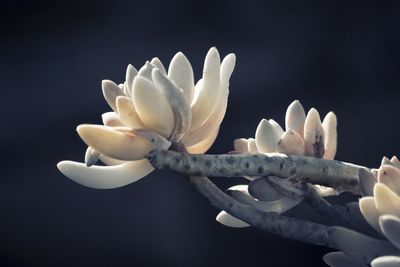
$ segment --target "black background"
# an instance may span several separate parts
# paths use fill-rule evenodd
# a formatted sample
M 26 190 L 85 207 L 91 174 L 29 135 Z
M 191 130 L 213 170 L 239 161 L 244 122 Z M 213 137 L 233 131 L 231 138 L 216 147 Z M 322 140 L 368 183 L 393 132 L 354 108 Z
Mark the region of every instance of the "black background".
M 232 52 L 237 54 L 237 65 L 231 80 L 229 107 L 218 138 L 210 153 L 224 153 L 231 150 L 233 138 L 252 136 L 261 117 L 272 118 L 283 124 L 285 108 L 296 98 L 308 109 L 315 106 L 323 116 L 332 109 L 338 115 L 339 143 L 337 158 L 369 166 L 378 166 L 383 155 L 392 156 L 400 151 L 398 108 L 399 104 L 400 26 L 400 1 L 318 1 L 314 2 L 292 1 L 93 1 L 27 1 L 1 1 L 0 12 L 0 81 L 1 95 L 0 244 L 0 262 L 4 265 L 97 265 L 176 265 L 265 266 L 322 265 L 321 255 L 331 250 L 282 238 L 253 229 L 231 229 L 218 224 L 214 219 L 218 212 L 189 185 L 180 175 L 158 171 L 134 184 L 116 190 L 93 190 L 74 183 L 58 172 L 55 163 L 66 158 L 82 162 L 85 148 L 74 128 L 81 123 L 101 123 L 100 114 L 109 110 L 101 94 L 101 79 L 111 79 L 117 82 L 123 81 L 127 63 L 140 67 L 147 60 L 156 55 L 166 64 L 177 51 L 183 51 L 192 63 L 197 81 L 200 76 L 204 57 L 209 47 L 216 45 L 222 55 Z M 307 206 L 300 206 L 289 213 L 296 216 L 314 216 Z M 241 183 L 241 178 L 218 183 L 221 187 Z

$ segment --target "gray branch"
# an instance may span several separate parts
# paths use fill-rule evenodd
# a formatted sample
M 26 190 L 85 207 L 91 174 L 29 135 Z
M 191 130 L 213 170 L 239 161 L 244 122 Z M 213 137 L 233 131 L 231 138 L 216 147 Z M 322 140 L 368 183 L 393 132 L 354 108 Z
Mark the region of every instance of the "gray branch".
M 289 155 L 285 157 L 277 156 L 269 156 L 262 154 L 257 154 L 251 155 L 247 154 L 211 155 L 194 155 L 180 152 L 162 150 L 164 151 L 151 151 L 147 157 L 154 167 L 158 169 L 170 169 L 188 176 L 205 176 L 228 177 L 255 176 L 263 176 L 272 175 L 284 178 L 295 177 L 309 183 L 332 187 L 339 192 L 343 191 L 347 191 L 359 194 L 360 189 L 359 178 L 359 170 L 365 167 L 339 161 L 319 159 L 310 157 Z

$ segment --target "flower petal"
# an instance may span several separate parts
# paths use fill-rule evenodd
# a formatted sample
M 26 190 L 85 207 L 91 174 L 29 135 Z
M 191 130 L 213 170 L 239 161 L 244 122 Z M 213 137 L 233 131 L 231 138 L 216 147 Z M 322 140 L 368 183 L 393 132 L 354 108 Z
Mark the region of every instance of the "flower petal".
M 143 159 L 154 147 L 143 138 L 138 136 L 125 134 L 115 130 L 110 127 L 99 125 L 91 125 L 87 124 L 78 126 L 77 129 L 78 133 L 85 143 L 100 153 L 116 159 L 125 160 L 136 160 Z
M 213 132 L 204 140 L 192 146 L 188 147 L 187 148 L 188 152 L 192 154 L 202 154 L 208 151 L 208 150 L 212 145 L 217 137 L 218 136 L 219 128 L 218 128 Z
M 126 95 L 124 93 L 118 85 L 113 82 L 109 80 L 103 80 L 102 83 L 102 87 L 103 95 L 106 101 L 111 108 L 115 111 L 117 111 L 116 106 L 116 99 L 118 96 L 122 96 Z
M 377 209 L 380 214 L 390 214 L 398 216 L 400 216 L 400 197 L 387 186 L 381 183 L 377 183 L 374 187 L 374 195 L 376 206 Z
M 125 82 L 125 86 L 126 84 L 129 94 L 128 92 L 128 96 L 131 96 L 132 90 L 132 84 L 135 77 L 138 73 L 138 72 L 134 66 L 130 64 L 129 64 L 126 71 Z
M 87 167 L 85 164 L 71 161 L 61 161 L 57 166 L 60 171 L 66 176 L 72 180 L 82 185 L 97 189 L 111 189 L 127 185 L 140 179 L 149 174 L 154 169 L 150 163 L 146 159 L 134 161 L 114 166 L 95 166 Z
M 191 105 L 194 93 L 194 76 L 192 67 L 189 61 L 186 57 L 182 52 L 178 52 L 172 59 L 169 66 L 168 73 L 168 78 L 174 81 L 179 88 L 183 90 L 184 97 L 189 106 Z
M 280 138 L 276 132 L 275 128 L 274 128 L 270 122 L 265 119 L 262 119 L 257 128 L 256 131 L 255 137 L 258 150 L 262 153 L 266 153 L 275 152 L 277 151 L 277 144 Z
M 400 266 L 400 257 L 396 256 L 384 256 L 376 258 L 371 262 L 371 267 L 396 267 Z
M 131 161 L 125 161 L 112 158 L 102 154 L 101 155 L 100 153 L 99 158 L 105 165 L 110 166 L 118 165 L 123 164 Z
M 99 153 L 89 146 L 88 145 L 85 155 L 85 163 L 88 167 L 93 165 L 98 161 L 100 154 L 101 153 Z
M 304 135 L 304 128 L 305 118 L 306 118 L 304 109 L 302 105 L 299 101 L 300 100 L 295 100 L 288 106 L 285 117 L 285 127 L 287 132 L 290 129 L 296 131 L 302 138 Z
M 196 85 L 194 97 L 192 104 L 192 129 L 196 129 L 202 125 L 209 117 L 214 109 L 216 105 L 218 92 L 220 88 L 220 57 L 218 51 L 214 46 L 208 52 L 206 56 L 204 66 L 203 73 L 203 77 L 201 81 Z
M 248 146 L 248 140 L 244 138 L 234 139 L 234 150 L 241 153 L 245 154 L 249 153 Z
M 376 185 L 377 180 L 373 173 L 369 171 L 366 169 L 360 169 L 359 173 L 360 187 L 361 192 L 363 196 L 373 196 L 373 190 L 375 183 Z
M 152 81 L 152 71 L 155 67 L 156 66 L 152 64 L 148 61 L 146 61 L 146 62 L 139 71 L 137 75 L 138 76 L 143 77 L 151 81 Z
M 400 220 L 397 216 L 389 215 L 383 215 L 379 217 L 379 224 L 382 230 L 382 232 L 391 243 L 395 245 L 399 250 L 400 248 Z
M 248 141 L 248 149 L 250 154 L 254 154 L 259 153 L 259 151 L 257 147 L 256 140 L 252 138 L 249 138 Z
M 150 81 L 148 79 L 141 77 L 136 77 L 133 84 L 133 100 L 135 108 L 138 114 L 140 119 L 145 127 L 164 136 L 164 137 L 169 138 L 173 129 L 174 125 L 174 118 L 172 110 L 170 105 L 164 95 L 163 92 Z
M 116 100 L 116 104 L 118 113 L 120 119 L 123 123 L 126 126 L 137 129 L 138 128 L 144 128 L 144 126 L 139 117 L 135 109 L 132 99 L 128 97 L 123 96 L 119 96 Z
M 151 62 L 150 63 L 157 67 L 164 75 L 167 75 L 164 65 L 162 63 L 159 58 L 155 57 L 151 60 Z
M 377 232 L 381 231 L 378 223 L 378 219 L 380 215 L 376 207 L 375 201 L 374 197 L 363 197 L 359 200 L 359 204 L 360 210 L 365 219 Z
M 336 154 L 337 146 L 337 120 L 336 116 L 333 112 L 329 112 L 325 117 L 323 121 L 322 126 L 324 130 L 325 137 L 324 146 L 324 150 L 325 150 L 323 158 L 326 159 L 333 160 Z
M 105 126 L 115 127 L 119 126 L 123 126 L 123 123 L 121 122 L 119 117 L 117 113 L 115 112 L 106 112 L 101 115 L 102 117 L 102 121 Z
M 400 195 L 400 170 L 393 166 L 388 165 L 385 165 L 381 166 L 378 172 L 378 182 L 384 184 L 397 194 Z
M 216 220 L 217 221 L 222 224 L 226 226 L 236 228 L 240 228 L 249 227 L 250 225 L 243 221 L 232 216 L 226 212 L 224 211 L 222 211 L 217 215 Z
M 391 161 L 396 168 L 400 169 L 400 163 L 399 159 L 395 156 L 394 155 L 391 159 Z
M 305 121 L 304 130 L 305 151 L 305 155 L 318 158 L 322 158 L 324 154 L 324 132 L 318 111 L 312 107 L 308 113 Z
M 336 251 L 324 255 L 323 258 L 324 262 L 331 267 L 360 267 L 364 266 L 367 267 L 367 265 L 366 264 L 362 264 L 354 261 L 348 256 L 342 252 L 338 251 Z
M 220 76 L 220 81 L 221 87 L 229 87 L 229 82 L 231 75 L 233 72 L 236 62 L 236 58 L 235 54 L 231 53 L 224 57 L 224 58 L 221 63 Z
M 283 134 L 277 144 L 277 152 L 293 155 L 304 155 L 305 150 L 303 138 L 296 132 L 292 130 L 289 130 Z

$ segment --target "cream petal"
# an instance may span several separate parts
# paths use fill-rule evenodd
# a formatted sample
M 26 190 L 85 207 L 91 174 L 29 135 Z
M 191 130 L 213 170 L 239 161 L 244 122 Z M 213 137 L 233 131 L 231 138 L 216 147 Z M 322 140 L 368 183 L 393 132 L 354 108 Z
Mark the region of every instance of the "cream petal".
M 187 148 L 188 152 L 192 154 L 202 154 L 208 151 L 208 150 L 212 145 L 217 137 L 218 136 L 219 128 L 218 128 L 212 132 L 206 139 L 192 146 L 188 147 Z
M 400 216 L 400 197 L 388 187 L 385 185 L 380 183 L 376 183 L 374 187 L 374 195 L 376 207 L 377 209 L 380 214 L 390 214 L 398 216 Z
M 373 196 L 373 192 L 374 186 L 376 183 L 377 182 L 377 178 L 374 176 L 372 172 L 371 172 L 366 169 L 360 169 L 359 173 L 360 187 L 361 192 L 363 196 Z
M 248 146 L 248 140 L 244 138 L 234 139 L 234 150 L 241 153 L 245 154 L 249 153 Z
M 130 135 L 138 136 L 143 138 L 153 145 L 155 147 L 160 150 L 168 150 L 171 145 L 171 141 L 168 140 L 164 137 L 150 130 L 146 129 L 135 129 L 123 127 L 115 127 L 114 129 L 123 133 Z
M 86 151 L 85 154 L 85 163 L 88 167 L 93 165 L 98 161 L 100 154 L 101 153 L 99 153 L 89 146 L 88 146 Z
M 115 111 L 117 111 L 116 106 L 116 99 L 118 96 L 122 96 L 126 95 L 124 93 L 118 85 L 113 82 L 109 80 L 103 80 L 102 83 L 102 89 L 103 95 L 106 101 L 111 108 Z
M 400 195 L 400 170 L 393 166 L 389 165 L 385 165 L 381 166 L 378 172 L 378 182 L 384 184 L 397 194 Z
M 271 125 L 274 129 L 277 135 L 278 137 L 279 135 L 279 137 L 283 135 L 284 132 L 282 128 L 275 120 L 271 119 L 268 120 Z
M 351 257 L 348 256 L 342 252 L 338 251 L 336 251 L 324 255 L 323 258 L 324 262 L 331 267 L 367 267 L 367 265 L 363 264 L 353 261 Z
M 172 132 L 174 125 L 174 119 L 173 112 L 170 105 L 167 100 L 162 91 L 151 82 L 147 79 L 142 77 L 136 77 L 133 83 L 133 98 L 134 106 L 138 114 L 140 119 L 145 127 L 164 136 L 164 137 L 169 138 Z
M 151 60 L 151 62 L 150 63 L 157 67 L 164 75 L 167 75 L 164 65 L 162 63 L 159 58 L 155 57 Z
M 391 161 L 396 168 L 400 169 L 400 163 L 399 159 L 395 156 L 394 155 L 391 159 Z
M 277 150 L 278 152 L 292 155 L 304 155 L 304 141 L 302 137 L 296 132 L 294 130 L 290 130 L 286 132 L 285 132 L 280 139 L 277 144 Z
M 257 128 L 256 131 L 255 137 L 258 150 L 262 153 L 265 153 L 276 152 L 277 148 L 277 144 L 280 138 L 281 137 L 277 135 L 275 128 L 272 126 L 270 122 L 265 119 L 262 119 Z
M 325 117 L 323 121 L 322 126 L 324 130 L 325 137 L 324 144 L 324 150 L 325 150 L 323 158 L 329 160 L 333 160 L 336 154 L 337 144 L 337 120 L 336 116 L 333 112 L 329 112 Z
M 102 117 L 102 121 L 105 126 L 115 127 L 122 126 L 123 126 L 123 124 L 120 120 L 118 114 L 115 112 L 106 112 L 101 115 Z
M 217 215 L 216 220 L 217 221 L 222 224 L 226 226 L 236 228 L 240 228 L 249 227 L 250 225 L 243 221 L 232 216 L 226 212 L 224 211 L 222 211 Z
M 376 207 L 375 201 L 374 197 L 363 197 L 359 200 L 359 204 L 360 210 L 365 219 L 377 232 L 381 231 L 378 223 L 378 219 L 380 215 Z
M 143 159 L 150 151 L 154 149 L 153 145 L 147 142 L 144 138 L 119 132 L 110 127 L 99 125 L 91 125 L 87 124 L 78 126 L 77 129 L 78 133 L 85 143 L 100 153 L 121 160 L 136 160 Z
M 110 166 L 118 165 L 123 164 L 131 161 L 125 161 L 112 158 L 102 154 L 101 155 L 100 153 L 99 158 L 105 165 Z
M 168 73 L 168 78 L 174 81 L 179 88 L 183 90 L 184 97 L 189 106 L 192 102 L 194 91 L 194 76 L 192 67 L 189 61 L 186 57 L 182 52 L 178 52 L 172 59 L 169 66 Z
M 371 172 L 377 179 L 378 175 L 379 169 L 372 168 L 371 171 Z
M 135 77 L 138 73 L 138 72 L 134 66 L 130 64 L 129 64 L 126 71 L 125 82 L 128 89 L 128 95 L 131 95 L 132 89 L 132 84 Z
M 229 82 L 231 75 L 233 72 L 236 62 L 236 58 L 235 54 L 231 53 L 224 57 L 224 58 L 221 63 L 220 77 L 220 81 L 221 87 L 229 87 Z
M 399 217 L 391 215 L 383 215 L 379 217 L 379 224 L 382 230 L 382 232 L 390 242 L 394 245 L 399 249 L 400 249 L 400 221 Z
M 120 119 L 126 127 L 127 126 L 133 128 L 144 128 L 144 126 L 139 117 L 135 109 L 132 99 L 128 97 L 123 96 L 119 96 L 116 100 L 116 104 L 118 113 Z
M 299 100 L 295 100 L 288 106 L 285 117 L 285 127 L 287 132 L 290 129 L 296 131 L 302 138 L 304 135 L 304 128 L 305 118 L 306 118 L 304 109 L 302 105 Z
M 174 82 L 170 80 L 165 76 L 157 69 L 153 69 L 152 75 L 155 85 L 160 88 L 168 102 L 172 110 L 174 117 L 174 128 L 172 133 L 171 140 L 172 141 L 177 143 L 180 142 L 185 133 L 189 130 L 192 116 L 190 107 L 188 103 L 185 99 L 185 97 L 181 89 L 176 86 Z
M 134 182 L 144 177 L 154 170 L 151 164 L 145 159 L 142 160 L 134 161 L 114 166 L 95 166 L 87 167 L 85 164 L 71 161 L 61 161 L 57 166 L 60 171 L 66 176 L 72 180 L 84 186 L 85 186 L 97 189 L 110 189 L 120 187 Z
M 393 165 L 389 158 L 388 158 L 384 156 L 382 159 L 381 163 L 381 167 L 383 165 Z
M 400 266 L 400 257 L 396 256 L 380 256 L 382 257 L 375 258 L 371 263 L 371 267 L 396 267 Z
M 248 141 L 248 149 L 250 154 L 254 154 L 259 153 L 259 151 L 257 147 L 256 140 L 252 138 L 249 138 Z
M 324 154 L 324 138 L 325 140 L 324 132 L 318 111 L 312 107 L 308 113 L 306 117 L 304 128 L 305 153 L 304 155 L 318 158 L 322 158 Z
M 220 57 L 217 49 L 213 46 L 208 52 L 206 56 L 204 65 L 202 81 L 197 84 L 196 85 L 194 97 L 192 104 L 192 129 L 196 129 L 202 125 L 209 117 L 213 111 L 216 105 L 218 92 L 220 88 Z
M 152 71 L 155 67 L 156 66 L 152 64 L 148 61 L 146 61 L 146 62 L 138 72 L 137 76 L 143 77 L 151 81 L 152 81 Z

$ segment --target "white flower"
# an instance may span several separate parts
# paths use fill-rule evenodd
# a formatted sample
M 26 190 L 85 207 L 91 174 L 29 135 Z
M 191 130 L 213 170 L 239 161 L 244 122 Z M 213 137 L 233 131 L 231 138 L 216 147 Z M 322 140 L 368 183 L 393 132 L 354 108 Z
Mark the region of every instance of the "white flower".
M 255 138 L 242 138 L 234 140 L 234 148 L 236 152 L 247 154 L 264 153 L 270 155 L 277 155 L 281 156 L 292 155 L 302 155 L 333 160 L 336 153 L 337 139 L 337 120 L 336 116 L 333 112 L 329 112 L 321 123 L 319 112 L 314 108 L 310 109 L 306 117 L 304 109 L 299 100 L 294 100 L 287 109 L 285 119 L 285 131 L 274 119 L 262 119 L 257 128 L 255 134 Z M 271 212 L 284 212 L 298 204 L 302 199 L 293 199 L 289 198 L 277 191 L 271 186 L 266 185 L 264 190 L 268 191 L 269 198 L 257 203 L 264 211 Z M 225 225 L 232 227 L 243 227 L 248 226 L 245 222 L 233 217 L 224 211 L 221 211 L 216 220 Z M 315 189 L 323 196 L 335 194 L 334 190 L 330 188 L 322 186 L 315 186 Z M 242 185 L 241 191 L 250 196 L 247 185 Z M 261 177 L 244 177 L 253 180 Z
M 235 54 L 228 54 L 221 63 L 217 49 L 213 47 L 208 52 L 206 56 L 203 71 L 203 76 L 195 86 L 193 71 L 190 63 L 183 53 L 179 52 L 172 59 L 167 73 L 159 58 L 154 58 L 137 71 L 132 65 L 127 66 L 126 81 L 122 84 L 118 85 L 106 79 L 102 83 L 103 93 L 106 100 L 113 112 L 107 112 L 102 115 L 103 125 L 96 125 L 84 124 L 77 127 L 78 133 L 85 143 L 89 146 L 85 156 L 86 164 L 70 161 L 62 161 L 57 166 L 62 173 L 76 182 L 89 187 L 103 189 L 120 187 L 136 181 L 150 173 L 154 169 L 145 157 L 153 148 L 166 149 L 171 142 L 182 142 L 187 148 L 190 153 L 204 153 L 210 148 L 216 138 L 227 107 L 227 100 L 229 92 L 229 80 L 235 65 Z M 99 159 L 108 166 L 90 166 Z

